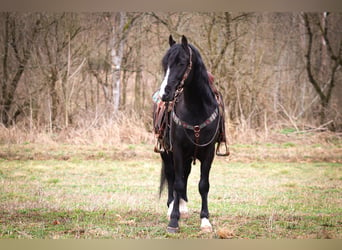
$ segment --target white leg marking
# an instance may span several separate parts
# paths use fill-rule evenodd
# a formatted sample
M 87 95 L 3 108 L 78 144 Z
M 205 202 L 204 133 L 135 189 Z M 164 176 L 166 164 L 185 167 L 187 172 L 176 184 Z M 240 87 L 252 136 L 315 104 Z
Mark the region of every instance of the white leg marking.
M 170 217 L 173 209 L 174 201 L 172 201 L 169 205 L 167 213 L 167 217 L 170 221 Z
M 204 232 L 212 232 L 212 226 L 209 221 L 210 220 L 206 218 L 202 218 L 201 221 L 201 230 Z
M 165 89 L 167 85 L 168 81 L 169 73 L 170 73 L 170 69 L 169 66 L 166 72 L 166 74 L 160 88 L 159 95 L 160 98 L 162 98 L 162 97 L 165 93 Z
M 180 215 L 181 218 L 185 218 L 184 219 L 189 217 L 189 211 L 187 206 L 187 202 L 183 199 L 180 199 L 179 207 Z M 173 209 L 174 203 L 174 201 L 172 201 L 169 206 L 168 208 L 167 215 L 167 216 L 169 220 Z
M 185 200 L 181 199 L 180 198 L 180 203 L 179 207 L 180 213 L 181 218 L 188 218 L 189 216 L 189 211 L 187 206 L 187 202 Z

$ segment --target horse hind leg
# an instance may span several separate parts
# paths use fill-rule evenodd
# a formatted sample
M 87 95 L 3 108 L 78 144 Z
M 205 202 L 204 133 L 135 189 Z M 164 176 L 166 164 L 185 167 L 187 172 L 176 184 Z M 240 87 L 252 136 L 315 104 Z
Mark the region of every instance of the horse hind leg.
M 179 207 L 180 213 L 180 217 L 181 219 L 185 219 L 189 218 L 189 210 L 187 206 L 187 202 L 183 199 L 181 197 Z

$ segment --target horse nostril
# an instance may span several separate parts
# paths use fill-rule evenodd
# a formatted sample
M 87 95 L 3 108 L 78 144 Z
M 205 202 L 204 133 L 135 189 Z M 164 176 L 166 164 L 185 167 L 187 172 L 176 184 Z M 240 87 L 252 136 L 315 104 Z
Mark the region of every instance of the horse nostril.
M 169 92 L 165 92 L 163 96 L 162 95 L 161 100 L 167 102 L 172 100 L 172 96 Z

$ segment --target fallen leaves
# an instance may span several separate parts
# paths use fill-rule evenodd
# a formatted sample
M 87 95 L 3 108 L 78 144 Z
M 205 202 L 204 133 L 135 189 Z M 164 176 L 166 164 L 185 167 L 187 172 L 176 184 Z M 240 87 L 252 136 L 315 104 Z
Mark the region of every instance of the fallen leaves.
M 58 225 L 61 224 L 59 220 L 54 220 L 52 224 L 54 225 Z
M 231 230 L 227 228 L 219 228 L 217 231 L 217 236 L 218 234 L 219 238 L 224 239 L 231 239 L 235 237 L 235 233 Z

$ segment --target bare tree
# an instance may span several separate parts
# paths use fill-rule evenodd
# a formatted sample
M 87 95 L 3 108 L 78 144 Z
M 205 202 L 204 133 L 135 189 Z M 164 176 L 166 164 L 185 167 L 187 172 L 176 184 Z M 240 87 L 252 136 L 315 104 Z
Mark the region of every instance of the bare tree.
M 334 87 L 336 86 L 337 80 L 337 72 L 341 70 L 342 60 L 342 36 L 330 29 L 340 21 L 342 20 L 340 14 L 335 14 L 339 16 L 334 18 L 334 14 L 326 13 L 321 14 L 315 13 L 313 14 L 303 13 L 304 22 L 307 32 L 308 41 L 307 42 L 307 49 L 305 57 L 306 61 L 306 68 L 309 80 L 319 97 L 321 106 L 320 109 L 320 122 L 321 124 L 325 123 L 329 105 Z
M 142 13 L 134 13 L 118 12 L 116 13 L 106 13 L 102 14 L 102 20 L 100 23 L 103 27 L 98 26 L 102 31 L 102 37 L 95 43 L 100 46 L 94 51 L 101 51 L 96 56 L 90 55 L 90 59 L 88 64 L 90 72 L 96 79 L 103 91 L 106 102 L 110 107 L 112 114 L 116 115 L 120 108 L 120 104 L 126 101 L 125 94 L 122 93 L 122 89 L 126 88 L 126 83 L 122 84 L 122 78 L 126 79 L 127 68 L 129 56 L 132 52 L 132 48 L 127 45 L 127 38 L 136 21 L 138 20 Z
M 2 76 L 0 81 L 1 87 L 0 104 L 0 113 L 1 121 L 6 127 L 10 126 L 21 112 L 20 108 L 16 104 L 15 97 L 17 88 L 23 74 L 31 57 L 34 44 L 40 31 L 41 23 L 40 14 L 22 14 L 22 15 L 14 13 L 2 13 L 1 16 L 3 28 L 3 34 L 2 47 L 3 51 L 2 62 Z
M 41 70 L 45 80 L 45 84 L 47 88 L 48 98 L 50 129 L 54 129 L 62 125 L 67 127 L 71 119 L 70 112 L 71 96 L 74 89 L 74 85 L 69 79 L 81 64 L 82 66 L 84 58 L 81 44 L 72 43 L 79 35 L 83 30 L 82 26 L 78 20 L 79 16 L 78 14 L 68 13 L 46 14 L 43 16 L 45 29 L 42 37 L 36 45 L 38 56 L 36 63 Z

